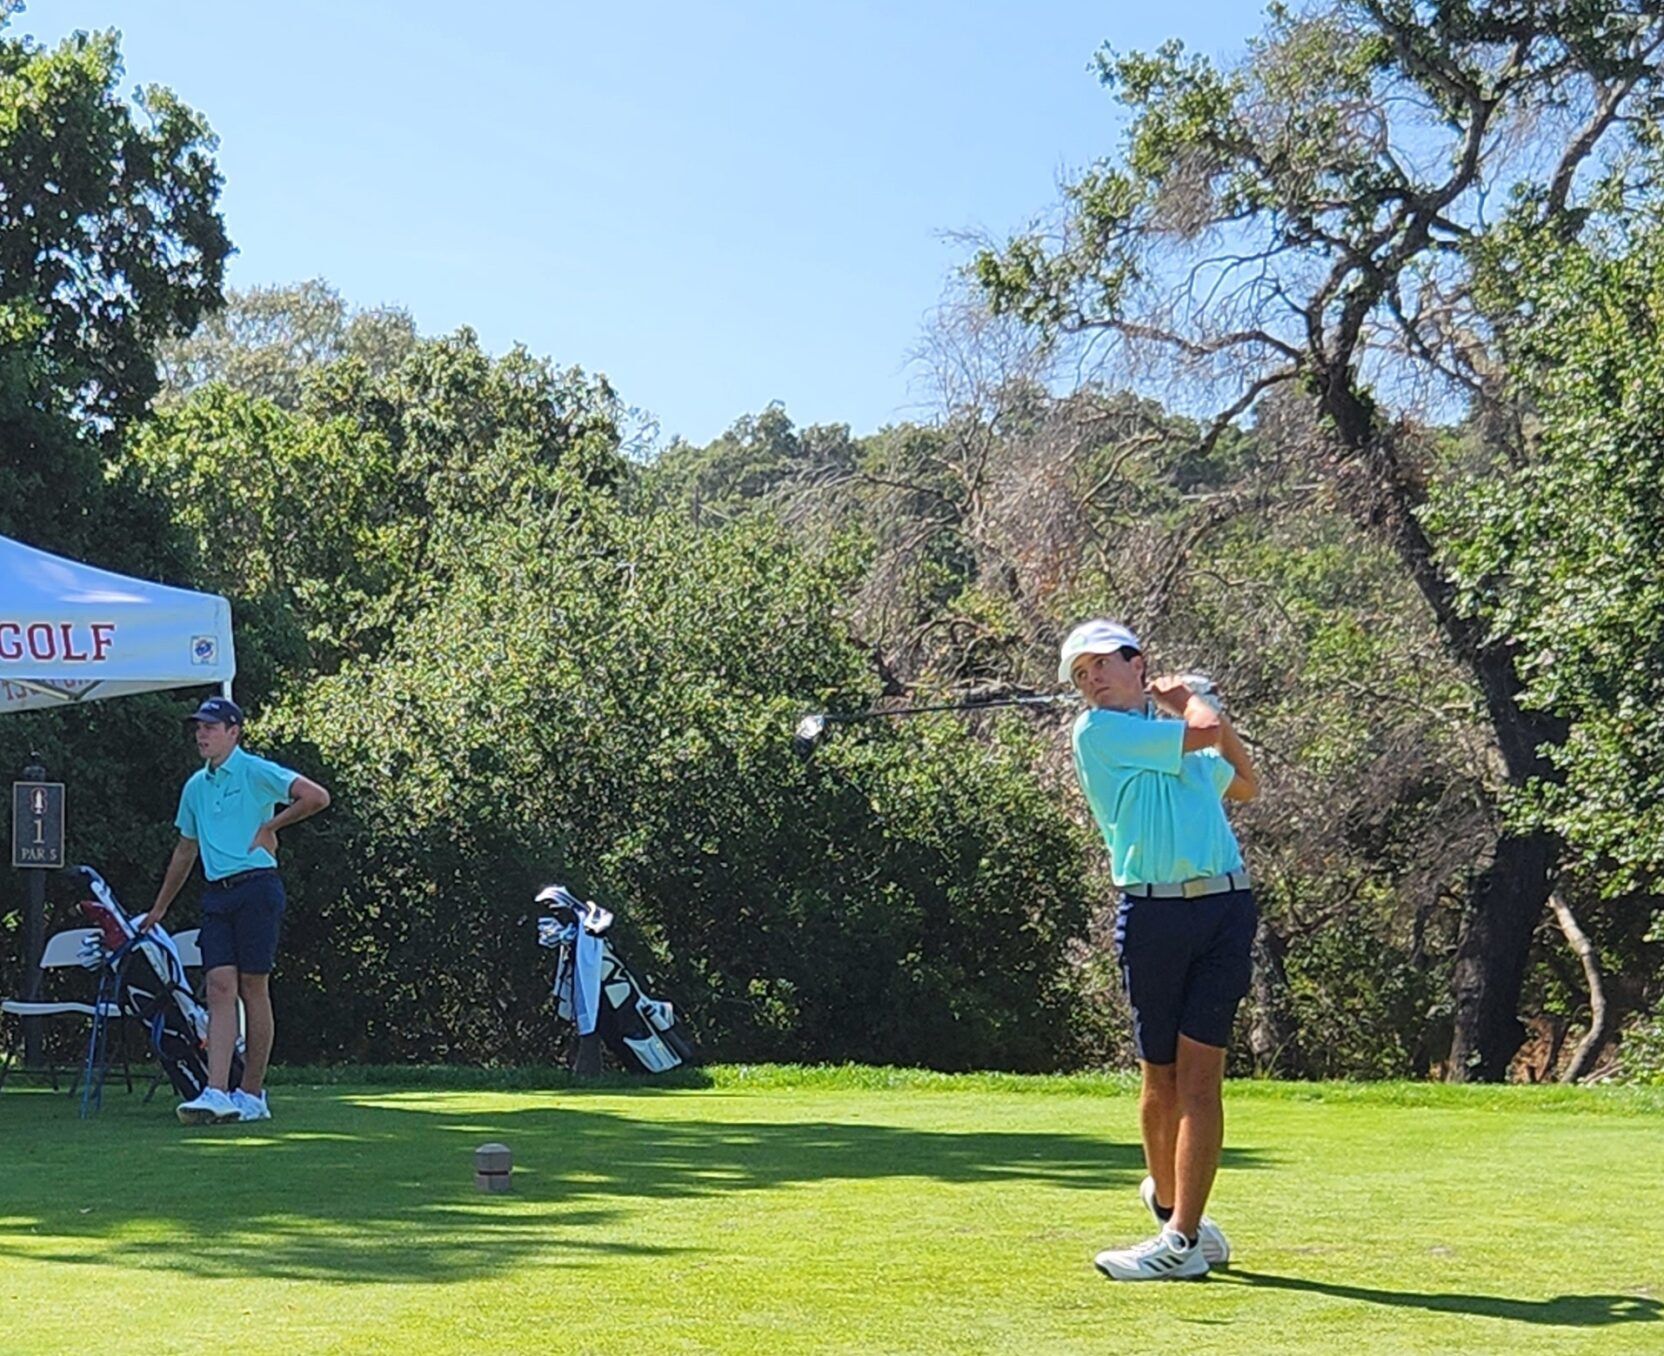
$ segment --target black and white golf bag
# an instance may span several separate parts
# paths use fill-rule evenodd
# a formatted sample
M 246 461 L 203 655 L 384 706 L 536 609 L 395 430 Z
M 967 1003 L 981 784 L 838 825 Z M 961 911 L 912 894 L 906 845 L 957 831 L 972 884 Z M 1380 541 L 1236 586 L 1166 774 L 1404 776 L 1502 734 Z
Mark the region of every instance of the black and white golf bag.
M 581 901 L 559 885 L 545 887 L 535 898 L 552 913 L 538 918 L 538 944 L 557 952 L 556 973 L 552 989 L 560 1018 L 574 1023 L 580 1038 L 575 1067 L 581 1072 L 598 1072 L 598 1068 L 586 1068 L 583 1057 L 586 1039 L 597 1035 L 623 1068 L 637 1072 L 661 1073 L 697 1060 L 692 1042 L 668 1001 L 651 999 L 617 953 L 606 933 L 613 915 L 591 901 Z
M 195 998 L 174 940 L 158 925 L 140 934 L 96 869 L 82 865 L 75 870 L 91 897 L 78 903 L 82 913 L 99 931 L 82 962 L 102 972 L 100 997 L 140 1023 L 165 1076 L 182 1099 L 194 1099 L 208 1084 L 207 1049 L 208 1012 Z M 88 1084 L 101 1081 L 105 1055 L 103 1023 L 96 1020 L 88 1051 Z M 233 1050 L 229 1087 L 238 1088 L 243 1070 L 241 1038 Z

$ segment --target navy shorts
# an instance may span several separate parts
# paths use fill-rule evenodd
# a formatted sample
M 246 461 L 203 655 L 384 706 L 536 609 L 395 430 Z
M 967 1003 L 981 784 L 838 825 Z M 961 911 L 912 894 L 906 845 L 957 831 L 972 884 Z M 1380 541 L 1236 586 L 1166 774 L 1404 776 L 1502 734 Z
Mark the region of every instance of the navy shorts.
M 280 876 L 275 869 L 249 871 L 206 886 L 201 899 L 202 924 L 198 937 L 205 970 L 230 965 L 245 974 L 269 974 L 273 968 L 286 896 Z
M 1136 1049 L 1140 1060 L 1159 1065 L 1175 1062 L 1179 1034 L 1209 1046 L 1228 1047 L 1237 1009 L 1250 986 L 1252 946 L 1259 914 L 1251 892 L 1247 889 L 1189 899 L 1122 896 L 1116 919 L 1115 942 L 1124 987 L 1132 1008 Z

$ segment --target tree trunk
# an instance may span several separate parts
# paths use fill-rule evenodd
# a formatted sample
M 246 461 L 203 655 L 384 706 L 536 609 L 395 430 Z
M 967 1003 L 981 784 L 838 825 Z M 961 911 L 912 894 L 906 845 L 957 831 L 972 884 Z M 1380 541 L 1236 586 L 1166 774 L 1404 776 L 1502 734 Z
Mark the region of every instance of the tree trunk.
M 1556 775 L 1539 751 L 1545 745 L 1565 742 L 1567 723 L 1546 713 L 1522 710 L 1517 700 L 1523 688 L 1508 650 L 1489 641 L 1478 621 L 1458 611 L 1453 585 L 1442 572 L 1416 512 L 1424 498 L 1420 477 L 1402 462 L 1395 433 L 1378 425 L 1374 406 L 1357 389 L 1349 366 L 1321 374 L 1317 384 L 1321 405 L 1332 422 L 1343 451 L 1339 477 L 1341 496 L 1355 522 L 1391 546 L 1423 595 L 1454 657 L 1470 671 L 1482 693 L 1505 774 L 1511 785 Z M 1450 1077 L 1455 1081 L 1501 1081 L 1526 1034 L 1516 1012 L 1533 933 L 1547 903 L 1557 849 L 1549 835 L 1502 836 L 1489 868 L 1476 881 L 1461 932 L 1451 984 L 1454 1003 Z
M 1517 1014 L 1519 995 L 1535 929 L 1547 897 L 1555 854 L 1553 841 L 1545 834 L 1526 836 L 1506 835 L 1498 841 L 1494 860 L 1476 884 L 1459 938 L 1451 985 L 1454 1000 L 1453 1035 L 1448 1077 L 1455 1082 L 1501 1082 L 1527 1033 Z

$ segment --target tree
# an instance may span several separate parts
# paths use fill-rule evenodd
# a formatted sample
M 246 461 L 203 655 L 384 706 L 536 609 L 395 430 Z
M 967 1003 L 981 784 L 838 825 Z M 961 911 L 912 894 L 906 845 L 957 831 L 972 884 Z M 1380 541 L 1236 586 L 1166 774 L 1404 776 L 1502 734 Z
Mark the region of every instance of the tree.
M 788 479 L 821 476 L 849 465 L 854 453 L 847 425 L 796 427 L 781 404 L 773 403 L 757 415 L 744 415 L 721 436 L 702 448 L 677 440 L 668 447 L 642 473 L 642 490 L 648 503 L 676 504 L 697 524 L 719 525 L 767 505 L 770 498 Z
M 360 361 L 372 379 L 383 377 L 399 365 L 417 344 L 416 328 L 409 312 L 397 306 L 352 310 L 336 290 L 319 278 L 295 285 L 230 291 L 222 309 L 212 312 L 190 336 L 163 345 L 160 353 L 163 381 L 175 399 L 217 381 L 244 395 L 264 398 L 287 411 L 299 407 L 307 378 L 346 357 Z
M 79 33 L 50 50 L 6 32 L 18 5 L 6 0 L 0 4 L 0 469 L 0 532 L 25 532 L 37 544 L 131 568 L 154 563 L 156 543 L 165 539 L 140 502 L 113 503 L 110 516 L 122 515 L 126 532 L 101 531 L 105 463 L 119 448 L 124 428 L 145 411 L 158 386 L 154 354 L 159 343 L 190 331 L 219 301 L 223 265 L 230 248 L 217 207 L 220 179 L 213 157 L 216 142 L 205 121 L 163 87 L 149 87 L 129 106 L 115 91 L 122 74 L 117 35 Z
M 379 655 L 398 625 L 465 564 L 445 553 L 452 523 L 504 521 L 558 503 L 569 481 L 607 488 L 624 478 L 616 437 L 617 402 L 605 382 L 574 369 L 562 372 L 518 349 L 493 360 L 468 330 L 420 342 L 392 369 L 376 374 L 358 357 L 343 358 L 307 373 L 302 406 L 294 412 L 216 381 L 169 405 L 134 438 L 125 473 L 142 493 L 169 503 L 175 524 L 192 541 L 198 582 L 230 596 L 239 616 L 240 652 L 249 694 L 263 698 L 337 670 L 348 658 Z
M 1554 714 L 1525 706 L 1513 652 L 1464 612 L 1418 515 L 1426 491 L 1427 447 L 1401 415 L 1428 389 L 1470 400 L 1498 437 L 1508 434 L 1508 393 L 1491 350 L 1492 325 L 1475 304 L 1472 281 L 1479 246 L 1490 234 L 1486 203 L 1506 200 L 1532 228 L 1575 234 L 1587 215 L 1591 182 L 1633 136 L 1646 137 L 1659 99 L 1664 20 L 1646 0 L 1549 6 L 1518 0 L 1342 0 L 1302 14 L 1273 4 L 1266 29 L 1241 62 L 1224 70 L 1170 42 L 1152 55 L 1099 53 L 1099 76 L 1133 112 L 1124 153 L 1070 182 L 1059 232 L 1034 231 L 977 255 L 973 269 L 995 311 L 1017 315 L 1060 342 L 1096 343 L 1131 364 L 1183 375 L 1194 400 L 1214 402 L 1201 443 L 1207 447 L 1269 392 L 1287 386 L 1320 409 L 1332 436 L 1323 470 L 1356 520 L 1389 542 L 1426 602 L 1450 650 L 1474 681 L 1511 786 L 1554 775 L 1539 750 L 1563 742 L 1567 727 Z M 1522 1037 L 1516 1007 L 1532 935 L 1547 898 L 1555 845 L 1547 832 L 1503 830 L 1473 888 L 1453 981 L 1453 1077 L 1501 1079 Z
M 1527 304 L 1508 334 L 1508 357 L 1536 414 L 1526 459 L 1452 486 L 1436 497 L 1430 513 L 1463 609 L 1518 657 L 1523 704 L 1566 720 L 1570 736 L 1545 752 L 1554 773 L 1524 787 L 1511 808 L 1523 830 L 1552 832 L 1563 844 L 1566 881 L 1605 906 L 1607 948 L 1631 972 L 1656 971 L 1659 957 L 1646 943 L 1664 885 L 1664 592 L 1656 568 L 1664 547 L 1664 305 L 1664 224 L 1653 211 L 1573 242 L 1538 236 L 1509 248 L 1506 287 Z M 1573 923 L 1569 932 L 1586 970 L 1591 1023 L 1566 1072 L 1573 1078 L 1591 1068 L 1605 1034 L 1605 998 L 1598 951 Z M 1643 1003 L 1657 997 L 1655 973 L 1631 998 Z

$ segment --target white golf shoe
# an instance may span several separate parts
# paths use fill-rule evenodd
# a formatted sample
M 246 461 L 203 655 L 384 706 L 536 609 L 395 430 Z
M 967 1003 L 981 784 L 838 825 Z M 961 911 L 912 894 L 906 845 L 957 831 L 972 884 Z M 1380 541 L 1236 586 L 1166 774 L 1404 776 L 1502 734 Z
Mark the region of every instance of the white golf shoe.
M 1184 1236 L 1172 1229 L 1164 1229 L 1157 1236 L 1131 1248 L 1107 1250 L 1096 1255 L 1095 1265 L 1108 1278 L 1123 1281 L 1143 1281 L 1205 1278 L 1210 1269 L 1199 1244 L 1190 1246 Z
M 180 1103 L 176 1109 L 177 1118 L 183 1123 L 189 1125 L 201 1125 L 234 1122 L 241 1119 L 241 1113 L 237 1105 L 226 1092 L 207 1086 L 196 1098 Z
M 1198 1229 L 1198 1245 L 1210 1268 L 1228 1265 L 1231 1253 L 1229 1242 L 1213 1218 L 1203 1214 Z M 1157 1211 L 1156 1189 L 1153 1177 L 1147 1175 L 1140 1184 L 1140 1197 L 1159 1228 L 1166 1224 Z
M 271 1115 L 264 1090 L 259 1095 L 252 1095 L 240 1089 L 235 1089 L 229 1097 L 238 1110 L 240 1122 L 248 1122 L 271 1120 Z

